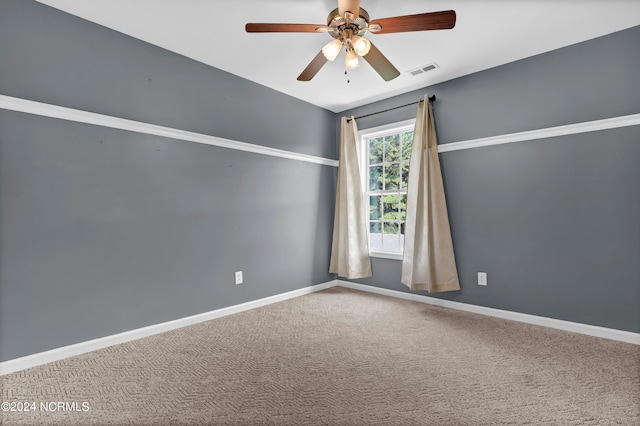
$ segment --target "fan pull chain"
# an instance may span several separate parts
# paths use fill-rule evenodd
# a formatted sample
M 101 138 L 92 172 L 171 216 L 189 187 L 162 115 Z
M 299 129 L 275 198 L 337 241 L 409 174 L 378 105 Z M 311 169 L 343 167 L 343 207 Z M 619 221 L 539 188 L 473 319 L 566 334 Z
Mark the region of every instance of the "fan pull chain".
M 350 81 L 350 80 L 347 76 L 347 82 L 349 85 Z M 347 75 L 348 74 L 346 69 L 345 71 L 345 75 Z

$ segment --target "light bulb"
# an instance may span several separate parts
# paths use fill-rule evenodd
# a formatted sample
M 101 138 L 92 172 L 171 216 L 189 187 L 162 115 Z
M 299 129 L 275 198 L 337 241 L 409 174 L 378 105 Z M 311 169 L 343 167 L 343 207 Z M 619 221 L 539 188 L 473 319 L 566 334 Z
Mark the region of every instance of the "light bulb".
M 330 42 L 322 48 L 322 51 L 327 60 L 332 61 L 336 59 L 342 48 L 343 44 L 340 39 L 335 39 Z
M 361 56 L 365 56 L 369 51 L 371 47 L 371 44 L 369 40 L 365 38 L 360 36 L 355 35 L 351 37 L 351 43 L 356 53 Z
M 354 69 L 358 67 L 360 65 L 358 57 L 354 50 L 352 48 L 348 48 L 346 52 L 345 68 L 348 69 Z

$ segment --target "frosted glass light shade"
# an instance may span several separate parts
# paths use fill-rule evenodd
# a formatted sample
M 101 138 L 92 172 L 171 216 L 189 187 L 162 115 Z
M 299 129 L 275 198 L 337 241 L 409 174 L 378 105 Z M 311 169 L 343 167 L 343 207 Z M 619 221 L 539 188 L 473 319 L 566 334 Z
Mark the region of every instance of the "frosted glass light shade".
M 356 54 L 361 56 L 365 56 L 369 51 L 371 47 L 371 44 L 369 40 L 363 37 L 355 35 L 351 37 L 351 43 Z
M 348 69 L 354 69 L 358 67 L 359 67 L 360 63 L 359 62 L 358 56 L 352 48 L 348 48 L 346 53 L 345 68 Z
M 322 48 L 322 51 L 327 60 L 332 61 L 336 59 L 342 48 L 343 44 L 340 39 L 335 39 L 329 43 Z

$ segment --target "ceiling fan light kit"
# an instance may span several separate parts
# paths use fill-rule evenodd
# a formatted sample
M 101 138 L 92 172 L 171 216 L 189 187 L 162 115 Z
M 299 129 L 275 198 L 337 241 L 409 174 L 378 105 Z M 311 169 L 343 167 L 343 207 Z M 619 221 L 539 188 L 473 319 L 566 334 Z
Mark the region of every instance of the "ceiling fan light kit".
M 334 39 L 322 48 L 322 52 L 327 60 L 334 61 L 337 57 L 341 51 L 343 44 L 340 39 Z
M 370 41 L 363 37 L 356 35 L 351 38 L 351 43 L 354 50 L 359 56 L 365 56 L 369 52 L 371 45 Z
M 360 66 L 358 56 L 352 47 L 348 47 L 346 50 L 345 67 L 347 70 L 354 69 Z
M 366 38 L 353 34 L 353 31 L 349 30 L 345 30 L 340 33 L 340 38 L 337 38 L 330 42 L 322 48 L 322 52 L 327 60 L 334 61 L 341 51 L 342 47 L 346 45 L 345 69 L 347 70 L 356 68 L 360 65 L 358 56 L 365 56 L 370 50 L 371 44 Z
M 327 25 L 267 23 L 246 23 L 246 31 L 251 33 L 256 32 L 326 32 L 335 39 L 327 43 L 298 77 L 298 81 L 310 81 L 327 61 L 334 61 L 341 52 L 342 48 L 346 46 L 345 69 L 354 69 L 360 65 L 358 57 L 363 57 L 385 81 L 389 81 L 399 76 L 400 72 L 391 63 L 364 35 L 368 32 L 376 34 L 431 30 L 450 29 L 455 26 L 456 16 L 454 10 L 418 14 L 379 19 L 371 22 L 367 11 L 360 8 L 360 0 L 338 0 L 338 8 L 334 9 L 327 17 Z

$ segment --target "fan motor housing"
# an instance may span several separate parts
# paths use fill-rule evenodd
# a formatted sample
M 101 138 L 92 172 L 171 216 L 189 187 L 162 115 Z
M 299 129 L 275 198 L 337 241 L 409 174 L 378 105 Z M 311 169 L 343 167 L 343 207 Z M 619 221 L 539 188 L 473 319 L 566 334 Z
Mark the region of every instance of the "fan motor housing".
M 359 17 L 353 20 L 349 20 L 339 14 L 339 9 L 337 8 L 330 12 L 327 18 L 327 24 L 329 27 L 328 33 L 335 38 L 340 38 L 345 30 L 352 30 L 354 34 L 363 35 L 368 30 L 368 26 L 370 19 L 368 12 L 362 8 L 359 9 Z

